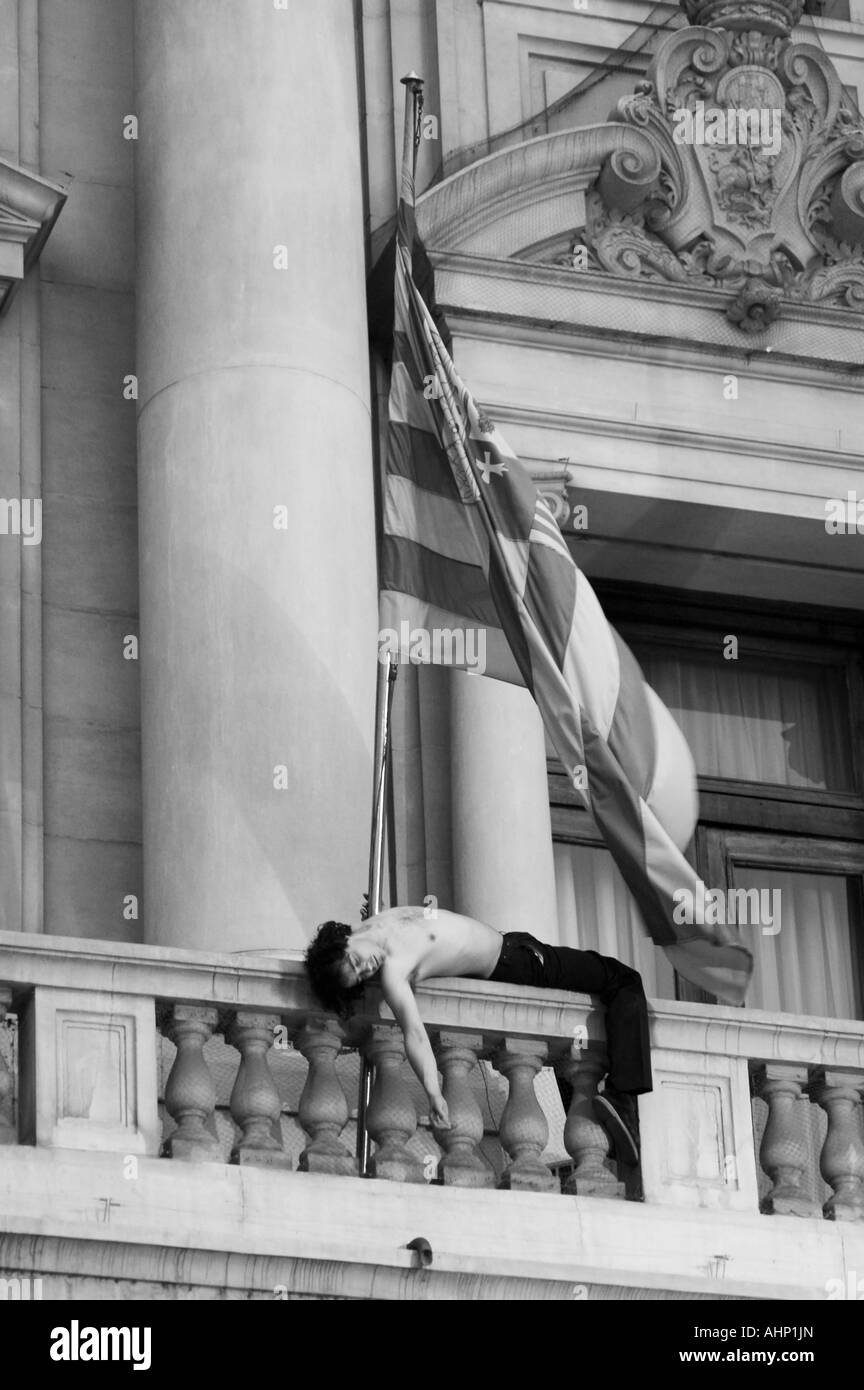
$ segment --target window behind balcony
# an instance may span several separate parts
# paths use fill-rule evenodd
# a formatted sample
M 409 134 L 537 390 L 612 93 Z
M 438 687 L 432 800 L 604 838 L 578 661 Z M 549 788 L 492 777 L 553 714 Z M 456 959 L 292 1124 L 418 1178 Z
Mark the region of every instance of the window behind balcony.
M 849 0 L 805 0 L 804 13 L 819 18 L 849 21 L 850 17 L 850 9 Z
M 746 1006 L 836 1018 L 863 1018 L 861 942 L 864 929 L 864 782 L 860 758 L 862 720 L 861 625 L 858 618 L 772 608 L 761 611 L 640 594 L 610 587 L 600 594 L 608 615 L 632 647 L 648 679 L 681 726 L 690 744 L 699 777 L 700 822 L 688 855 L 710 888 L 739 892 L 759 920 L 737 928 L 754 954 L 755 968 Z M 642 971 L 649 996 L 711 1000 L 687 982 L 676 978 L 664 955 L 646 938 L 635 906 L 588 813 L 581 811 L 554 756 L 550 761 L 550 784 L 561 941 L 624 958 Z

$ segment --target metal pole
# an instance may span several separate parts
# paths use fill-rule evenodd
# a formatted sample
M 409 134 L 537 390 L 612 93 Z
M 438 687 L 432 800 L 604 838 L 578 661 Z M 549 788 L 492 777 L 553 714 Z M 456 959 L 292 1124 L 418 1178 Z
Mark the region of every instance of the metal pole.
M 384 867 L 384 847 L 389 766 L 389 729 L 393 687 L 399 669 L 392 655 L 386 664 L 380 664 L 376 696 L 375 778 L 369 876 L 368 915 L 373 917 L 381 910 Z M 420 135 L 420 120 L 423 107 L 423 80 L 413 71 L 401 80 L 406 89 L 405 101 L 400 201 L 413 209 L 415 198 L 414 178 Z M 369 1159 L 369 1136 L 366 1127 L 366 1113 L 370 1101 L 373 1082 L 373 1069 L 364 1056 L 361 1061 L 357 1125 L 357 1157 L 358 1171 L 361 1176 L 367 1176 Z
M 398 672 L 396 661 L 391 657 L 386 665 L 382 662 L 379 667 L 376 697 L 375 778 L 369 872 L 368 913 L 370 917 L 380 912 L 382 905 L 387 788 L 390 764 L 390 719 L 392 708 L 393 689 Z M 373 1069 L 366 1058 L 362 1056 L 361 1065 L 357 1125 L 357 1159 L 359 1175 L 365 1176 L 368 1170 L 369 1154 L 369 1136 L 366 1127 L 366 1113 L 371 1096 L 373 1077 Z

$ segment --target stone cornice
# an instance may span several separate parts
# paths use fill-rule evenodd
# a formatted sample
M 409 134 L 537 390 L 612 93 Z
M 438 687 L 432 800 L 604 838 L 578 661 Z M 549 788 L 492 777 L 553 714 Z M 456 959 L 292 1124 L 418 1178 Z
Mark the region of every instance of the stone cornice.
M 758 437 L 737 436 L 613 419 L 603 420 L 587 412 L 583 415 L 574 413 L 534 411 L 486 399 L 483 403 L 498 424 L 518 423 L 537 429 L 560 429 L 591 436 L 619 437 L 625 432 L 628 439 L 638 439 L 659 447 L 678 446 L 715 455 L 719 453 L 775 459 L 781 462 L 796 462 L 806 466 L 816 464 L 848 470 L 851 462 L 849 454 L 834 450 L 819 450 L 810 445 L 794 445 L 787 442 L 775 442 Z M 549 462 L 524 455 L 521 460 L 533 470 L 536 464 Z M 819 510 L 813 514 L 824 523 L 824 509 L 819 498 Z
M 696 344 L 701 350 L 736 355 L 771 351 L 809 363 L 813 372 L 862 370 L 862 330 L 859 316 L 827 305 L 789 303 L 781 320 L 762 333 L 743 336 L 719 311 L 733 297 L 723 291 L 687 285 L 623 279 L 543 265 L 448 252 L 433 255 L 438 302 L 447 313 L 508 317 L 514 323 L 547 324 L 551 333 L 577 332 L 590 335 L 592 331 L 623 339 L 644 338 L 681 347 Z
M 66 191 L 63 186 L 0 159 L 0 316 L 7 309 L 15 289 L 38 256 L 66 200 Z
M 820 371 L 818 388 L 824 392 L 859 390 L 864 376 L 864 364 L 827 364 L 816 358 L 800 358 L 783 352 L 752 348 L 745 344 L 728 348 L 688 341 L 658 341 L 640 340 L 639 361 L 664 368 L 677 367 L 715 374 L 719 371 L 746 372 L 752 381 L 803 384 L 813 384 L 815 371 Z M 597 329 L 582 331 L 577 325 L 547 324 L 515 319 L 509 315 L 469 312 L 449 306 L 445 312 L 454 340 L 476 340 L 549 350 L 578 357 L 606 358 L 616 362 L 627 350 L 628 338 Z
M 541 136 L 489 156 L 440 182 L 416 201 L 417 227 L 427 247 L 440 250 L 459 249 L 486 227 L 496 227 L 502 255 L 513 255 L 522 247 L 514 244 L 506 226 L 522 208 L 531 205 L 538 209 L 539 234 L 534 240 L 572 230 L 572 222 L 561 222 L 561 199 L 587 190 L 607 164 L 612 172 L 607 178 L 623 198 L 637 200 L 659 175 L 659 159 L 651 142 L 637 131 L 635 142 L 625 125 L 610 123 Z M 540 205 L 548 205 L 549 213 L 545 218 Z

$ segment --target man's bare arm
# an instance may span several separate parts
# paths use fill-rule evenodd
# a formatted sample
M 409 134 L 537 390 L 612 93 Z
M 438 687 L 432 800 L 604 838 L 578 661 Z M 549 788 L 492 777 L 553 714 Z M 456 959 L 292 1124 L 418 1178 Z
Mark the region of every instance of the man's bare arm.
M 412 989 L 406 977 L 391 962 L 386 962 L 381 972 L 380 983 L 385 998 L 403 1032 L 406 1054 L 411 1066 L 427 1093 L 433 1122 L 440 1128 L 450 1128 L 448 1110 L 440 1086 L 438 1069 L 425 1026 L 422 1021 Z

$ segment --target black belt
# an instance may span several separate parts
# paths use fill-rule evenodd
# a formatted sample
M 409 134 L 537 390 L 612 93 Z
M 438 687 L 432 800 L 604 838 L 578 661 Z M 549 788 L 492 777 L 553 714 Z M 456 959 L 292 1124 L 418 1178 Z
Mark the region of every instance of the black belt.
M 505 943 L 505 950 L 508 945 L 523 945 L 532 952 L 539 961 L 541 965 L 545 968 L 545 960 L 539 945 L 536 941 L 529 933 L 509 933 Z

